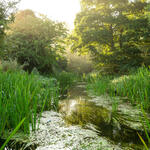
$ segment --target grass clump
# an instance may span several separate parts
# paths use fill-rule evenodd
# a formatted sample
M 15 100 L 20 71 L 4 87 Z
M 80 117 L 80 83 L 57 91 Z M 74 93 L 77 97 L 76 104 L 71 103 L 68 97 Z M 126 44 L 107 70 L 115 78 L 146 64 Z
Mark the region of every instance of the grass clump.
M 66 72 L 64 71 L 60 73 L 55 75 L 55 77 L 57 80 L 59 84 L 60 89 L 60 93 L 63 95 L 66 94 L 68 89 L 73 85 L 75 85 L 73 84 L 79 80 L 79 75 L 75 74 L 76 73 Z
M 0 98 L 0 137 L 3 137 L 4 133 L 9 130 L 15 129 L 16 126 L 20 123 L 23 118 L 26 118 L 22 125 L 21 124 L 20 130 L 24 132 L 24 134 L 26 134 L 30 133 L 30 125 L 33 131 L 34 129 L 35 131 L 38 117 L 38 113 L 45 109 L 45 108 L 50 109 L 54 107 L 56 108 L 58 104 L 58 94 L 59 96 L 58 90 L 58 86 L 54 85 L 53 79 L 45 78 L 41 76 L 32 74 L 28 75 L 30 74 L 23 72 L 0 72 L 0 91 L 1 89 Z
M 132 73 L 127 76 L 123 76 L 114 80 L 112 80 L 111 85 L 109 90 L 114 93 L 116 90 L 116 94 L 119 96 L 123 97 L 127 97 L 133 105 L 134 104 L 142 104 L 144 108 L 148 110 L 148 108 L 150 108 L 150 75 L 150 71 L 146 68 L 142 67 L 144 68 L 140 68 L 134 73 Z
M 110 83 L 110 81 L 112 77 L 110 76 L 103 76 L 95 73 L 91 73 L 93 74 L 88 75 L 85 80 L 88 82 L 87 89 L 94 94 L 97 95 L 97 96 L 106 94 L 107 90 L 108 90 L 108 86 Z
M 136 72 L 130 72 L 129 75 L 125 75 L 120 77 L 104 76 L 99 75 L 97 76 L 91 76 L 87 78 L 88 84 L 87 86 L 89 90 L 93 91 L 96 95 L 102 95 L 107 93 L 111 96 L 116 96 L 127 97 L 128 100 L 133 104 L 142 104 L 144 109 L 148 110 L 150 107 L 150 72 L 148 68 L 142 67 L 143 68 L 139 68 Z

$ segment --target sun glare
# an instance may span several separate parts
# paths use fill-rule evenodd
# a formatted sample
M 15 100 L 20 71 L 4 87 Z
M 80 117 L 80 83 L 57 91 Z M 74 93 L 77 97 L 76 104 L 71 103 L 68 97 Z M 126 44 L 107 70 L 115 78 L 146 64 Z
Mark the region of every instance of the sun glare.
M 54 20 L 66 22 L 70 28 L 73 28 L 73 23 L 75 18 L 76 12 L 77 14 L 80 10 L 80 4 L 79 0 L 21 0 L 20 5 L 19 3 L 19 8 L 20 10 L 25 9 L 31 9 L 36 12 L 47 15 L 50 18 Z

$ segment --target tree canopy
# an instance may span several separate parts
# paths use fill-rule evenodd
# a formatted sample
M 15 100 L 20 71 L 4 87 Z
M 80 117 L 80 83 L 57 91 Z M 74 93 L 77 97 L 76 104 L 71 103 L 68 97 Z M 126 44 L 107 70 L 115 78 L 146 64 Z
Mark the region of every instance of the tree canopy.
M 96 68 L 102 68 L 111 72 L 115 72 L 124 71 L 130 67 L 137 67 L 143 64 L 149 65 L 149 61 L 148 61 L 150 50 L 149 40 L 150 36 L 150 28 L 149 21 L 147 13 L 149 4 L 146 0 L 112 0 L 81 0 L 81 8 L 82 8 L 81 12 L 77 14 L 75 21 L 75 28 L 73 33 L 70 37 L 72 45 L 71 49 L 74 51 L 77 51 L 81 53 L 90 53 L 92 58 L 95 62 Z
M 30 73 L 35 66 L 40 72 L 49 73 L 53 71 L 53 67 L 58 65 L 60 61 L 62 61 L 61 66 L 62 68 L 63 66 L 63 61 L 65 64 L 65 60 L 62 55 L 64 52 L 64 46 L 63 39 L 66 37 L 67 31 L 63 23 L 57 22 L 55 22 L 47 18 L 46 16 L 42 15 L 35 15 L 35 13 L 31 10 L 23 10 L 25 11 L 20 11 L 16 13 L 14 22 L 10 26 L 10 30 L 7 31 L 7 50 L 3 56 L 6 58 L 15 58 L 19 61 L 18 62 L 22 64 L 26 63 L 27 64 L 25 68 L 27 70 L 28 70 Z
M 8 23 L 9 23 L 14 20 L 14 14 L 16 11 L 16 4 L 20 1 L 18 0 L 1 0 L 0 3 L 0 49 L 1 49 L 3 45 L 3 41 L 5 33 L 5 30 L 8 26 L 7 27 Z

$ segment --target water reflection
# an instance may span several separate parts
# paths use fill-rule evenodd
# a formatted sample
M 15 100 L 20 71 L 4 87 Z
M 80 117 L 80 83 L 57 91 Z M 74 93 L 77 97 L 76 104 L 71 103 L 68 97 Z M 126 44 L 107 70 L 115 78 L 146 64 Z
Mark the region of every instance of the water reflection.
M 64 117 L 66 121 L 70 122 L 70 123 L 83 125 L 90 122 L 98 126 L 109 125 L 111 120 L 111 112 L 110 112 L 105 108 L 98 106 L 97 106 L 92 102 L 86 101 L 88 100 L 82 100 L 80 97 L 79 99 L 65 100 L 61 102 L 59 112 L 60 110 L 60 113 L 64 114 Z
M 117 112 L 113 113 L 105 107 L 96 105 L 94 102 L 88 101 L 90 99 L 84 91 L 85 90 L 82 86 L 80 87 L 75 87 L 70 90 L 69 95 L 67 100 L 62 100 L 59 106 L 59 112 L 63 114 L 65 121 L 69 124 L 78 124 L 83 126 L 83 127 L 90 123 L 90 124 L 94 124 L 96 127 L 100 132 L 99 132 L 101 136 L 105 136 L 114 141 L 118 144 L 119 143 L 125 143 L 133 145 L 133 148 L 138 147 L 135 149 L 143 149 L 142 143 L 141 142 L 137 135 L 138 131 L 143 137 L 146 140 L 144 132 L 135 130 L 126 125 L 121 123 L 120 121 L 122 116 L 118 113 Z

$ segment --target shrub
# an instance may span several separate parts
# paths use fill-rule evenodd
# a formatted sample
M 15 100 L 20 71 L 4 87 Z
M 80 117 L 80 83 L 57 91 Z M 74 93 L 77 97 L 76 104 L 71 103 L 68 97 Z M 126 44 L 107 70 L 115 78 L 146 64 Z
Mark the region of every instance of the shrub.
M 25 65 L 20 65 L 18 64 L 16 59 L 14 60 L 10 59 L 6 61 L 1 61 L 0 64 L 0 70 L 5 72 L 9 71 L 14 72 L 12 71 L 17 71 L 22 70 Z

